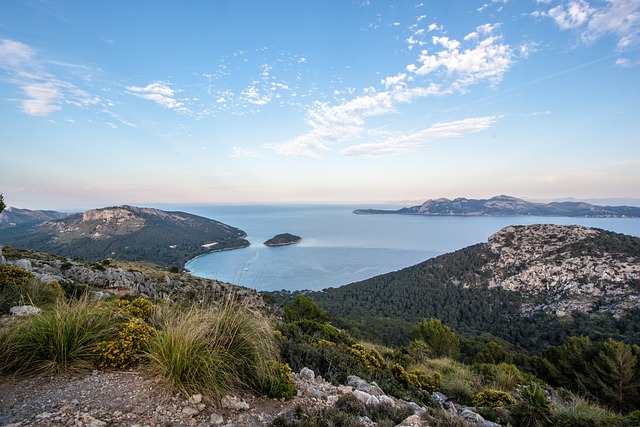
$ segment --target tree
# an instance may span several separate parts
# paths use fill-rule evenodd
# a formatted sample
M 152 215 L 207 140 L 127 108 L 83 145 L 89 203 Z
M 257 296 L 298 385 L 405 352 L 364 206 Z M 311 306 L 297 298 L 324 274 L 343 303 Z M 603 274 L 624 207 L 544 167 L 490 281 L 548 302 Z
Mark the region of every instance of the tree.
M 594 383 L 596 383 L 604 401 L 610 401 L 614 402 L 618 410 L 628 410 L 633 409 L 638 397 L 638 385 L 635 380 L 635 373 L 637 359 L 632 349 L 632 347 L 622 342 L 610 338 L 602 345 L 602 349 L 594 359 L 592 375 Z
M 420 323 L 414 327 L 411 333 L 411 339 L 420 340 L 426 343 L 432 351 L 433 356 L 438 357 L 447 357 L 455 359 L 460 355 L 460 340 L 452 330 L 447 326 L 443 325 L 439 319 L 431 318 Z
M 284 307 L 284 318 L 285 322 L 293 322 L 303 320 L 309 320 L 324 323 L 328 321 L 328 314 L 323 310 L 321 310 L 311 298 L 298 294 L 293 301 L 289 305 Z
M 3 196 L 4 195 L 0 193 L 0 214 L 3 211 L 6 206 L 4 202 Z

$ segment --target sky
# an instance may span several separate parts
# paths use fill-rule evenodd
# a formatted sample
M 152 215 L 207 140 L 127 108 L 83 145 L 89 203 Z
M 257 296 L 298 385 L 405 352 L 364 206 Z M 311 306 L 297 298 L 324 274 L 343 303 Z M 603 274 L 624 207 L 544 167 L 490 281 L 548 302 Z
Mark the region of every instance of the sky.
M 502 194 L 531 199 L 640 198 L 640 0 L 431 0 L 413 1 L 339 0 L 127 1 L 1 0 L 0 5 L 0 189 L 7 205 L 32 209 L 88 209 L 114 205 L 302 203 L 400 203 L 443 197 L 486 198 Z

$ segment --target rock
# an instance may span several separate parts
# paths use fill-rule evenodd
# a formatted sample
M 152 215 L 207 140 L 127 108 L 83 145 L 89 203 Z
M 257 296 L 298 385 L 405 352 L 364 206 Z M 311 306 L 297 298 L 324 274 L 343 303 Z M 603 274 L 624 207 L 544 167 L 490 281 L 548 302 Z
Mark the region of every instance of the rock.
M 194 416 L 198 414 L 199 414 L 200 411 L 196 408 L 192 406 L 187 406 L 182 409 L 182 414 L 188 416 Z
M 437 391 L 432 393 L 432 396 L 433 400 L 437 402 L 440 407 L 440 408 L 444 409 L 444 404 L 448 399 L 448 397 L 442 393 Z
M 41 309 L 33 306 L 31 305 L 24 305 L 22 306 L 15 306 L 10 308 L 10 312 L 12 315 L 20 317 L 23 316 L 40 313 Z
M 202 402 L 202 398 L 203 398 L 202 394 L 194 394 L 188 399 L 188 403 L 191 404 L 199 404 Z
M 76 425 L 80 426 L 93 427 L 104 427 L 108 424 L 106 422 L 95 418 L 87 413 L 81 413 L 76 419 Z
M 324 392 L 313 387 L 309 386 L 310 387 L 307 387 L 303 390 L 302 395 L 305 396 L 320 399 L 325 399 L 329 396 Z
M 210 423 L 214 425 L 221 425 L 224 423 L 224 419 L 222 415 L 216 413 L 212 413 L 210 417 Z
M 365 405 L 368 406 L 378 406 L 380 403 L 379 399 L 375 396 L 374 395 L 370 395 L 368 399 L 366 400 Z
M 459 411 L 458 415 L 465 420 L 475 424 L 476 425 L 484 426 L 485 420 L 482 416 L 470 408 L 468 407 L 462 407 Z
M 365 404 L 366 404 L 369 399 L 369 398 L 374 397 L 368 393 L 364 392 L 360 390 L 354 390 L 353 393 L 354 396 L 361 402 Z
M 315 377 L 315 372 L 310 369 L 306 367 L 304 367 L 300 372 L 299 376 L 303 379 L 310 381 L 314 381 Z
M 238 411 L 251 409 L 248 403 L 234 396 L 225 396 L 222 400 L 221 404 L 223 408 Z
M 422 421 L 419 415 L 414 414 L 405 419 L 399 426 L 406 427 L 420 427 L 427 426 L 426 422 Z
M 17 267 L 23 269 L 27 271 L 31 271 L 32 269 L 32 265 L 30 260 L 26 259 L 21 259 L 16 261 L 15 260 L 14 265 Z
M 395 400 L 385 395 L 383 395 L 378 397 L 378 400 L 380 404 L 388 405 L 394 408 L 396 407 L 396 403 Z

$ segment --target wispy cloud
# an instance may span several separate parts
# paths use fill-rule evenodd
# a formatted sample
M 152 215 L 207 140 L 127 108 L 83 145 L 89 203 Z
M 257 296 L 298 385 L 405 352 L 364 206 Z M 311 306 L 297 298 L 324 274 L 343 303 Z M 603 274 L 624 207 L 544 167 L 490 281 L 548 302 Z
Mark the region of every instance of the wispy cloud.
M 2 38 L 0 42 L 0 67 L 5 73 L 3 80 L 21 89 L 26 99 L 19 100 L 20 110 L 27 115 L 38 116 L 47 116 L 56 111 L 61 110 L 65 104 L 83 108 L 100 102 L 100 98 L 78 87 L 69 81 L 62 78 L 49 71 L 46 64 L 55 64 L 59 67 L 69 68 L 74 66 L 70 64 L 48 62 L 39 57 L 35 49 L 21 42 Z
M 534 17 L 547 16 L 553 19 L 562 30 L 576 30 L 580 32 L 580 39 L 585 43 L 591 43 L 603 36 L 610 34 L 617 38 L 617 50 L 623 50 L 640 43 L 640 0 L 609 0 L 603 4 L 594 6 L 585 0 L 576 0 L 552 8 L 547 11 L 535 12 Z
M 151 83 L 144 87 L 133 86 L 129 86 L 126 88 L 129 93 L 141 98 L 152 101 L 165 108 L 170 109 L 176 109 L 186 111 L 184 104 L 175 98 L 175 90 L 170 87 L 169 83 L 158 81 Z
M 253 147 L 241 147 L 233 146 L 229 157 L 240 158 L 257 158 L 261 156 L 261 154 L 259 150 Z
M 484 116 L 443 123 L 438 123 L 428 128 L 416 132 L 405 134 L 395 135 L 378 142 L 353 145 L 341 151 L 344 156 L 363 156 L 367 155 L 372 156 L 394 154 L 400 153 L 416 149 L 421 147 L 427 143 L 437 140 L 459 137 L 465 134 L 482 131 L 488 128 L 500 118 L 497 116 Z
M 432 54 L 424 49 L 418 56 L 419 65 L 411 64 L 406 67 L 406 71 L 381 79 L 382 91 L 371 86 L 353 99 L 343 100 L 336 105 L 318 101 L 307 111 L 306 122 L 310 128 L 308 132 L 283 143 L 269 145 L 276 153 L 287 156 L 320 157 L 321 152 L 329 150 L 334 144 L 349 142 L 361 137 L 366 129 L 368 118 L 397 112 L 398 105 L 412 102 L 417 98 L 463 92 L 471 85 L 483 81 L 498 84 L 513 62 L 513 50 L 496 35 L 498 25 L 485 24 L 479 27 L 462 42 L 443 36 L 432 36 L 432 43 L 438 50 Z M 414 141 L 414 137 L 419 139 L 427 134 L 419 134 L 372 144 L 361 144 L 345 149 L 342 154 L 351 155 L 374 152 L 384 154 L 406 150 Z M 435 83 L 432 77 L 436 72 L 444 83 Z M 422 34 L 415 25 L 411 29 L 414 34 Z

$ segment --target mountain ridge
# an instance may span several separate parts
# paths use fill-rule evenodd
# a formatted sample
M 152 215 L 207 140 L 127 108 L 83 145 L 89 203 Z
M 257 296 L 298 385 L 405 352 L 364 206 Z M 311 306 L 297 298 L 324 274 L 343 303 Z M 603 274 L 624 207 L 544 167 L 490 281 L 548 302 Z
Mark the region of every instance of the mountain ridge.
M 44 221 L 35 224 L 27 222 L 21 226 L 7 227 L 0 229 L 0 237 L 3 243 L 20 248 L 37 250 L 63 256 L 82 258 L 92 261 L 111 258 L 133 261 L 148 261 L 164 267 L 182 267 L 189 259 L 214 251 L 245 247 L 249 245 L 244 231 L 212 219 L 177 211 L 164 211 L 157 209 L 122 205 L 89 210 L 81 213 L 68 214 L 64 218 Z
M 506 195 L 501 195 L 486 199 L 477 199 L 457 198 L 452 200 L 444 198 L 430 199 L 419 205 L 392 210 L 368 209 L 357 209 L 352 212 L 356 214 L 396 214 L 438 216 L 540 216 L 608 218 L 617 217 L 640 217 L 640 207 L 630 206 L 602 206 L 581 202 L 574 202 L 570 201 L 543 203 L 532 202 Z

